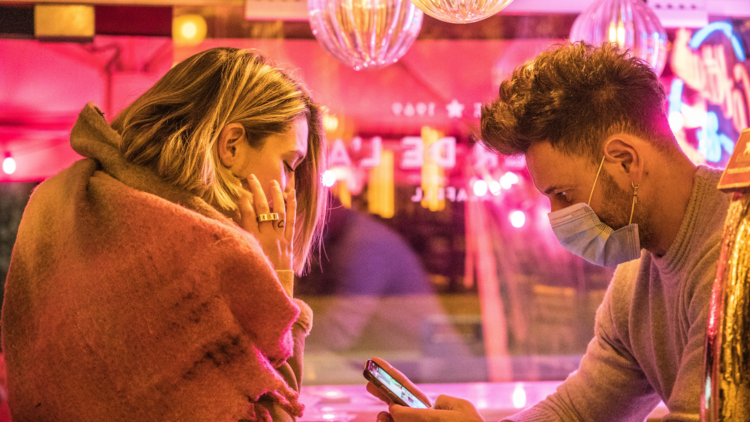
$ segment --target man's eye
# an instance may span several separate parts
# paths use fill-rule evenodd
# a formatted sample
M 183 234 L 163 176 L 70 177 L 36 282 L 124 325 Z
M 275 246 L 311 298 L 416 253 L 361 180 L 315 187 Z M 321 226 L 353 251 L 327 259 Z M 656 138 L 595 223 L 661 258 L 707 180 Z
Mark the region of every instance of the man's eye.
M 566 192 L 559 192 L 558 191 L 557 196 L 566 201 L 568 201 L 570 200 Z

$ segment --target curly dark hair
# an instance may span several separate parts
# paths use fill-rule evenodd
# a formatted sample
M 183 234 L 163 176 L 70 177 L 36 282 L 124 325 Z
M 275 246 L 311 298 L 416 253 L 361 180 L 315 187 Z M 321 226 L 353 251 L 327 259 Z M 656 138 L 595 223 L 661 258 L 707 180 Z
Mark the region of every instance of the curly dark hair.
M 669 126 L 664 106 L 666 95 L 657 77 L 646 62 L 633 57 L 613 44 L 607 43 L 595 48 L 582 42 L 561 45 L 540 54 L 533 60 L 516 68 L 511 78 L 502 82 L 497 100 L 483 106 L 481 118 L 482 142 L 490 149 L 505 155 L 524 155 L 534 142 L 548 142 L 564 153 L 590 157 L 594 162 L 601 159 L 600 144 L 608 137 L 621 131 L 652 142 L 661 151 L 669 151 L 679 147 Z

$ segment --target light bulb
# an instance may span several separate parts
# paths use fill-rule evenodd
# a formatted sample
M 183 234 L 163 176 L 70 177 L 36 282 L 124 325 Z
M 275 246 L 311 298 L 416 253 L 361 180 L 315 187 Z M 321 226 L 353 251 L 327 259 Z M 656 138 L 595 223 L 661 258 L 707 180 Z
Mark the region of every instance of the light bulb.
M 195 14 L 191 14 L 189 15 L 183 15 L 174 17 L 173 22 L 173 29 L 172 33 L 175 46 L 181 47 L 186 46 L 195 46 L 203 42 L 207 34 L 207 25 L 203 16 Z
M 337 179 L 336 175 L 335 174 L 332 170 L 325 170 L 322 176 L 322 184 L 326 187 L 331 187 L 336 183 Z
M 515 173 L 511 172 L 506 172 L 500 179 L 500 183 L 502 188 L 505 189 L 509 189 L 515 184 L 519 182 L 519 178 L 518 177 Z
M 512 401 L 515 408 L 520 409 L 525 407 L 526 403 L 526 394 L 522 384 L 517 384 L 512 394 Z
M 511 212 L 509 218 L 512 226 L 516 228 L 520 228 L 524 226 L 526 221 L 526 216 L 524 212 L 519 210 Z
M 497 181 L 494 180 L 489 183 L 489 189 L 492 194 L 496 196 L 500 194 L 502 189 L 501 184 Z
M 182 35 L 187 39 L 191 39 L 195 37 L 197 33 L 197 28 L 194 22 L 185 22 L 182 26 L 181 31 Z
M 488 186 L 486 181 L 479 179 L 481 180 L 476 180 L 473 185 L 473 190 L 475 195 L 479 197 L 484 196 L 488 191 Z
M 4 159 L 2 164 L 3 172 L 9 175 L 14 173 L 16 170 L 16 162 L 12 156 L 11 157 L 10 153 L 6 153 L 6 155 Z

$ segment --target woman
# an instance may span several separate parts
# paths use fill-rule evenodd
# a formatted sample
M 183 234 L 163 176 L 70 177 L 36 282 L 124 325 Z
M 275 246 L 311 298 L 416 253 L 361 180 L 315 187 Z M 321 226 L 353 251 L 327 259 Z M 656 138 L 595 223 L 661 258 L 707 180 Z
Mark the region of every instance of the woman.
M 90 103 L 81 113 L 71 135 L 71 146 L 85 158 L 40 185 L 31 197 L 20 226 L 7 279 L 2 328 L 8 371 L 9 404 L 15 421 L 235 421 L 251 419 L 289 419 L 302 413 L 297 397 L 301 379 L 301 356 L 312 315 L 305 303 L 292 300 L 293 271 L 303 271 L 312 245 L 319 237 L 325 206 L 318 177 L 323 167 L 324 138 L 319 108 L 292 79 L 253 52 L 224 47 L 201 52 L 177 65 L 143 95 L 120 113 L 109 127 L 100 111 Z

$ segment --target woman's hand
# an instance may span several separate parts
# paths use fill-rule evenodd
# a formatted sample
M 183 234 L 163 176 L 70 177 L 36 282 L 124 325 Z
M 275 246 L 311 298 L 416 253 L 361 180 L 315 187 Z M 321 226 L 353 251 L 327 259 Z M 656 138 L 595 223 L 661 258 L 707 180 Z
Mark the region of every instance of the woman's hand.
M 258 239 L 264 252 L 270 260 L 275 270 L 292 270 L 294 261 L 293 252 L 293 242 L 296 213 L 296 193 L 294 189 L 287 193 L 283 193 L 278 182 L 273 180 L 270 186 L 273 210 L 271 210 L 268 201 L 259 181 L 253 174 L 246 179 L 250 192 L 245 191 L 240 201 L 239 206 L 241 217 L 240 226 Z M 280 219 L 275 221 L 258 221 L 258 216 L 271 213 L 279 213 Z

